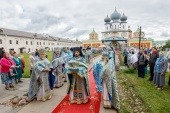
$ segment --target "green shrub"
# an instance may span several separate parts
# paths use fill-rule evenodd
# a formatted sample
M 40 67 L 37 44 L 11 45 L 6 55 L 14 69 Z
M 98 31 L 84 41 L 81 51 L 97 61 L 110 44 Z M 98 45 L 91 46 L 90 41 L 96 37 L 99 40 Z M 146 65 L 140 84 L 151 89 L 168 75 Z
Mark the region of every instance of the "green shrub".
M 130 69 L 125 69 L 124 72 L 125 73 L 131 74 L 136 72 L 135 71 L 133 68 L 128 68 Z

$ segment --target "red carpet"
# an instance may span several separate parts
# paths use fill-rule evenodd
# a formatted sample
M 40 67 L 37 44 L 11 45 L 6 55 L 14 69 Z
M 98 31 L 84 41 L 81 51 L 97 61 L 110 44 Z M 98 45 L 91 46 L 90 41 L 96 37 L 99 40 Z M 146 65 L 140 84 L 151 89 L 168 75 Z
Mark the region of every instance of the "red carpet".
M 60 103 L 53 111 L 52 113 L 99 113 L 100 108 L 101 94 L 97 92 L 95 83 L 94 78 L 92 74 L 92 69 L 90 69 L 89 72 L 90 89 L 91 96 L 89 98 L 89 102 L 85 104 L 81 104 L 79 105 L 75 104 L 71 104 L 69 101 L 69 95 L 66 95 L 65 97 Z

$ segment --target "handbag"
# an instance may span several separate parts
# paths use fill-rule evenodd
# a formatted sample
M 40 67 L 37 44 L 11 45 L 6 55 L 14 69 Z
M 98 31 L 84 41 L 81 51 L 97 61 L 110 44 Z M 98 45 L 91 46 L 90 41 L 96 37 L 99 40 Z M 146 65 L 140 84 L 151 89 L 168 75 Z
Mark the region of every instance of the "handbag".
M 15 68 L 10 68 L 9 77 L 13 77 L 17 75 L 17 72 Z
M 24 69 L 22 69 L 22 73 L 24 73 Z

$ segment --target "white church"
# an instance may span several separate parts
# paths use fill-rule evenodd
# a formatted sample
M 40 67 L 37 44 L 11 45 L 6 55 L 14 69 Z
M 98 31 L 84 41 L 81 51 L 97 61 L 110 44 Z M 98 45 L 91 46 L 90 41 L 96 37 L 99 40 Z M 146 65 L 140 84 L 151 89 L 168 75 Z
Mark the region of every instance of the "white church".
M 104 19 L 105 25 L 105 30 L 106 31 L 102 32 L 102 39 L 104 39 L 110 37 L 120 37 L 128 39 L 131 39 L 132 37 L 132 30 L 130 30 L 130 26 L 127 27 L 127 16 L 125 16 L 124 12 L 122 15 L 115 9 L 116 10 L 112 13 L 110 17 L 107 15 L 108 16 Z
M 82 46 L 82 42 L 81 42 L 77 40 L 76 41 L 62 38 L 56 37 L 51 36 L 47 34 L 41 34 L 26 32 L 15 30 L 3 28 L 0 28 L 0 48 L 2 47 L 8 52 L 9 50 L 13 50 L 17 52 L 18 53 L 28 53 L 40 48 L 41 47 L 45 48 L 50 51 L 53 51 L 55 47 L 78 47 Z

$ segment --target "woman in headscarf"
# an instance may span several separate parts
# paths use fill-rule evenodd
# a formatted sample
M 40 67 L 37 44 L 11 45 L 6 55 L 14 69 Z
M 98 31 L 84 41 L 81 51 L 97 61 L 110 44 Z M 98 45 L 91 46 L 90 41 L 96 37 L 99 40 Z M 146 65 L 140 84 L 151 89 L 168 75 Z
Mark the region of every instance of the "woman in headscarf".
M 11 84 L 15 81 L 15 76 L 10 76 L 10 69 L 14 69 L 15 68 L 15 64 L 11 58 L 9 57 L 9 53 L 5 52 L 3 55 L 3 59 L 2 57 L 0 64 L 1 62 L 1 80 L 2 84 L 5 84 L 5 89 L 8 90 L 10 89 L 8 88 L 12 88 L 15 87 Z
M 16 84 L 19 82 L 23 82 L 21 81 L 22 75 L 22 62 L 20 58 L 19 58 L 17 53 L 15 51 L 14 53 L 13 56 L 14 54 L 13 60 L 16 64 L 17 76 L 15 76 Z
M 159 57 L 156 61 L 155 65 L 154 76 L 153 83 L 157 85 L 155 86 L 160 90 L 162 90 L 164 85 L 165 85 L 165 75 L 168 65 L 168 60 L 164 57 L 164 53 L 163 52 L 159 52 Z

